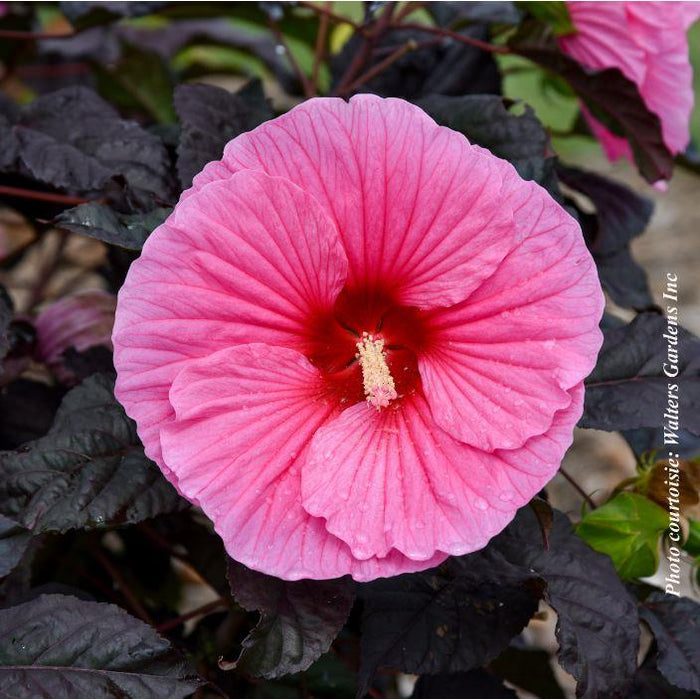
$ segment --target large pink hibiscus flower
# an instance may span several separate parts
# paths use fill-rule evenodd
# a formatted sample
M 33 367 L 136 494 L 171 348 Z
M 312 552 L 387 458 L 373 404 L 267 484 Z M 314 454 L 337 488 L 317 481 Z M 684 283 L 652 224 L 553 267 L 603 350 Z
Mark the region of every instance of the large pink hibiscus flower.
M 594 266 L 575 221 L 536 184 L 521 180 L 511 165 L 433 122 L 422 110 L 404 101 L 360 95 L 351 100 L 313 99 L 227 144 L 223 160 L 209 164 L 182 197 L 171 217 L 150 236 L 119 295 L 114 336 L 118 397 L 136 422 L 147 452 L 182 493 L 211 517 L 231 556 L 250 567 L 287 579 L 351 576 L 363 580 L 428 568 L 450 556 L 481 549 L 556 472 L 582 410 L 582 380 L 594 366 L 601 339 L 598 324 L 604 303 Z
M 576 33 L 560 37 L 559 42 L 561 49 L 585 66 L 592 69 L 615 67 L 636 84 L 647 107 L 660 118 L 663 138 L 669 150 L 674 154 L 684 151 L 690 139 L 689 124 L 693 103 L 692 70 L 688 55 L 687 29 L 700 15 L 700 2 L 584 2 L 566 2 Z M 632 150 L 627 140 L 612 133 L 585 109 L 584 114 L 608 158 L 613 162 L 623 157 L 633 160 Z

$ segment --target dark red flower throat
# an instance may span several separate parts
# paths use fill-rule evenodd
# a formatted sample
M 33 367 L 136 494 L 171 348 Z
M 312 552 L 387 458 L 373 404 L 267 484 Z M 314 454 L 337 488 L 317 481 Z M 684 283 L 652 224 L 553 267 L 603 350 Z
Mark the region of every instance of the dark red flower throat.
M 392 294 L 364 287 L 356 290 L 343 289 L 331 311 L 317 312 L 309 320 L 309 340 L 305 353 L 311 362 L 321 370 L 333 395 L 343 404 L 354 404 L 365 399 L 362 368 L 358 359 L 358 344 L 366 333 L 384 341 L 384 350 L 388 367 L 394 382 L 399 399 L 414 393 L 420 388 L 420 377 L 417 360 L 418 353 L 426 346 L 429 334 L 425 314 L 415 307 L 404 306 L 397 302 Z

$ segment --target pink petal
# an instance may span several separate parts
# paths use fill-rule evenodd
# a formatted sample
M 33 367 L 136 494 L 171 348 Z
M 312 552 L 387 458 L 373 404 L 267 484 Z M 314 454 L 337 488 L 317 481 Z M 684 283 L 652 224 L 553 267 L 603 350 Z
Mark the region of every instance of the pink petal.
M 147 453 L 170 475 L 168 467 L 160 457 L 159 430 L 174 416 L 167 395 L 175 375 L 192 360 L 233 345 L 253 340 L 293 346 L 304 340 L 309 315 L 331 308 L 345 280 L 347 265 L 334 225 L 316 202 L 292 183 L 257 172 L 242 172 L 229 179 L 211 183 L 180 203 L 170 218 L 149 237 L 140 258 L 132 264 L 126 281 L 120 292 L 113 339 L 118 376 L 115 394 L 136 422 Z
M 402 100 L 357 94 L 349 103 L 337 98 L 310 99 L 284 115 L 232 140 L 226 148 L 222 163 L 231 172 L 252 168 L 284 177 L 304 188 L 320 202 L 337 224 L 349 262 L 349 286 L 365 285 L 393 293 L 399 303 L 426 308 L 451 305 L 464 299 L 487 277 L 507 252 L 515 233 L 509 209 L 503 205 L 499 172 L 491 157 L 471 147 L 463 136 L 435 124 L 421 109 Z M 192 192 L 225 173 L 220 164 L 210 165 L 194 181 Z
M 577 33 L 560 37 L 558 41 L 563 51 L 588 68 L 597 69 L 617 66 L 628 79 L 640 85 L 646 72 L 645 53 L 630 32 L 625 2 L 608 2 L 585 1 L 565 3 Z
M 684 151 L 689 141 L 689 121 L 693 104 L 692 71 L 688 56 L 687 29 L 700 15 L 700 3 L 666 2 L 568 2 L 567 6 L 578 33 L 559 38 L 559 43 L 563 51 L 575 58 L 583 65 L 595 69 L 617 67 L 637 85 L 648 109 L 660 117 L 664 142 L 674 154 Z M 632 159 L 632 152 L 625 140 L 611 133 L 586 112 L 586 117 L 609 158 L 614 161 L 623 156 Z
M 513 208 L 521 243 L 509 253 L 492 276 L 466 301 L 452 308 L 432 310 L 429 321 L 433 342 L 418 361 L 424 389 L 436 423 L 457 439 L 488 451 L 498 448 L 513 449 L 548 429 L 556 412 L 570 405 L 569 389 L 582 381 L 593 368 L 602 339 L 598 324 L 605 304 L 593 261 L 587 250 L 577 223 L 538 184 L 522 181 L 509 164 L 501 161 L 509 185 L 505 195 Z
M 700 17 L 700 2 L 677 2 L 675 4 L 681 16 L 681 20 L 685 29 L 687 29 L 695 23 Z
M 693 15 L 696 19 L 700 14 L 700 3 L 678 3 L 648 2 L 644 3 L 627 3 L 626 7 L 630 29 L 638 43 L 646 53 L 647 72 L 640 84 L 640 91 L 649 109 L 660 116 L 664 140 L 671 151 L 676 153 L 684 151 L 690 139 L 689 122 L 694 100 L 692 83 L 693 77 L 688 55 L 687 28 Z
M 615 135 L 596 119 L 583 104 L 581 109 L 584 116 L 589 125 L 594 136 L 600 143 L 603 150 L 607 158 L 612 162 L 616 162 L 624 157 L 632 163 L 634 159 L 633 152 L 631 146 L 625 138 Z
M 675 48 L 681 48 L 685 43 L 684 50 L 687 59 L 687 43 L 685 39 L 685 34 L 688 28 L 700 15 L 700 3 L 696 2 L 630 2 L 624 3 L 628 26 L 636 42 L 648 54 L 662 54 Z M 679 42 L 681 36 L 683 40 Z
M 80 351 L 96 345 L 102 345 L 111 348 L 111 334 L 114 318 L 116 299 L 114 295 L 99 289 L 91 289 L 65 296 L 49 305 L 41 311 L 35 322 L 38 338 L 37 352 L 42 359 L 52 365 L 60 363 L 62 353 L 71 346 Z
M 301 507 L 300 472 L 313 433 L 336 412 L 335 401 L 322 397 L 324 385 L 317 369 L 302 355 L 291 349 L 251 343 L 223 350 L 188 364 L 175 378 L 169 395 L 177 418 L 162 429 L 163 457 L 175 473 L 184 496 L 199 502 L 204 512 L 212 519 L 230 555 L 251 568 L 286 579 L 338 577 L 349 573 L 360 581 L 434 566 L 444 559 L 444 554 L 434 554 L 427 561 L 413 562 L 395 551 L 380 559 L 356 561 L 347 546 L 327 531 L 322 520 L 310 517 Z
M 573 389 L 569 407 L 557 413 L 550 430 L 529 440 L 521 449 L 487 452 L 459 443 L 435 425 L 428 405 L 420 395 L 401 401 L 397 407 L 378 411 L 365 404 L 355 405 L 319 429 L 312 442 L 309 455 L 302 467 L 302 492 L 304 508 L 312 515 L 325 518 L 327 530 L 348 544 L 357 558 L 381 556 L 394 548 L 413 559 L 428 558 L 436 550 L 461 555 L 481 548 L 510 522 L 518 508 L 531 499 L 555 473 L 572 438 L 573 426 L 581 414 L 583 391 L 580 386 Z

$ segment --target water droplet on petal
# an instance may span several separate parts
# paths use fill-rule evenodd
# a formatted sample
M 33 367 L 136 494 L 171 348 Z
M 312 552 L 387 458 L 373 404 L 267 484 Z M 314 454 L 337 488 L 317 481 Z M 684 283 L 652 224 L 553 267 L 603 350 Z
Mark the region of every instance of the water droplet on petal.
M 482 498 L 476 498 L 474 502 L 474 506 L 478 509 L 484 511 L 488 508 L 488 503 Z

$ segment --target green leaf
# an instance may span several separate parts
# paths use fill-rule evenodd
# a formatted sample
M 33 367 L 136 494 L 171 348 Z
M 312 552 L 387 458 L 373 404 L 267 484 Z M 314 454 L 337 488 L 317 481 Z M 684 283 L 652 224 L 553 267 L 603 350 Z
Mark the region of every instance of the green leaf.
M 158 1 L 138 2 L 60 2 L 60 9 L 65 16 L 76 29 L 80 31 L 89 28 L 109 24 L 121 19 L 139 17 L 157 12 L 167 6 L 168 2 Z
M 188 78 L 192 75 L 218 73 L 227 73 L 240 74 L 261 79 L 270 77 L 270 71 L 263 61 L 257 57 L 249 54 L 245 49 L 234 47 L 209 44 L 194 44 L 185 47 L 172 58 L 172 66 L 180 73 L 186 73 Z
M 700 521 L 690 520 L 689 523 L 689 531 L 688 536 L 683 546 L 683 547 L 692 557 L 700 557 Z
M 553 1 L 549 2 L 541 1 L 536 2 L 518 3 L 521 9 L 528 11 L 535 18 L 548 24 L 556 36 L 562 36 L 576 32 L 565 2 L 559 1 Z
M 55 218 L 53 223 L 57 226 L 68 230 L 72 232 L 89 236 L 110 244 L 130 249 L 139 250 L 152 231 L 165 220 L 172 210 L 168 207 L 158 207 L 146 213 L 125 214 L 118 212 L 106 205 L 98 202 L 89 202 L 67 210 Z
M 658 552 L 659 540 L 668 526 L 668 513 L 662 508 L 645 497 L 634 493 L 620 493 L 604 505 L 586 514 L 577 528 L 577 532 L 594 550 L 609 555 L 623 580 L 652 576 L 658 568 Z
M 150 627 L 114 605 L 81 600 L 70 596 L 53 594 L 41 596 L 29 602 L 0 610 L 0 694 L 7 697 L 50 697 L 54 699 L 71 699 L 79 697 L 95 697 L 127 699 L 182 699 L 192 693 L 202 682 L 178 653 Z

